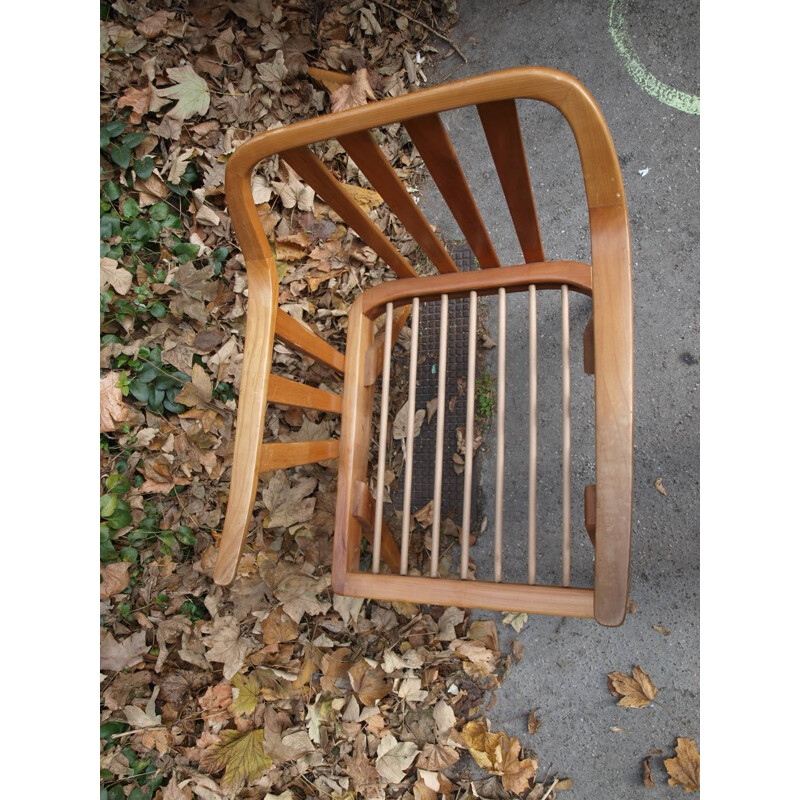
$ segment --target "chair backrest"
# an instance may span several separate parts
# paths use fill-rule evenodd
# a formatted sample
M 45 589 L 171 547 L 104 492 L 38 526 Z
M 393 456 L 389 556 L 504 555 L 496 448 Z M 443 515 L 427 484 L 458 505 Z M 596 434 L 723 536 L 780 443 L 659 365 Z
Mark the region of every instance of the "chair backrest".
M 441 274 L 459 270 L 369 131 L 399 122 L 405 127 L 482 268 L 502 267 L 439 113 L 460 107 L 476 105 L 526 263 L 545 261 L 515 99 L 535 99 L 550 104 L 562 113 L 573 131 L 582 167 L 589 217 L 592 256 L 591 281 L 594 302 L 590 352 L 596 377 L 596 497 L 591 498 L 596 510 L 596 556 L 595 617 L 606 624 L 618 624 L 624 616 L 616 588 L 628 577 L 632 472 L 632 294 L 627 212 L 621 175 L 611 136 L 594 99 L 574 77 L 547 68 L 523 67 L 466 79 L 298 123 L 256 135 L 238 148 L 227 164 L 225 186 L 228 209 L 245 259 L 249 282 L 249 305 L 245 347 L 262 353 L 260 359 L 248 360 L 246 350 L 240 394 L 251 406 L 252 423 L 243 424 L 240 402 L 232 487 L 215 577 L 222 584 L 233 578 L 252 509 L 258 472 L 328 459 L 338 455 L 338 441 L 263 445 L 242 431 L 263 424 L 267 400 L 340 413 L 341 396 L 269 374 L 274 337 L 343 373 L 344 355 L 277 307 L 278 277 L 273 254 L 259 218 L 251 190 L 251 175 L 258 162 L 277 153 L 356 233 L 400 278 L 416 276 L 416 271 L 308 146 L 336 138 Z M 408 305 L 391 326 L 396 336 L 410 310 Z

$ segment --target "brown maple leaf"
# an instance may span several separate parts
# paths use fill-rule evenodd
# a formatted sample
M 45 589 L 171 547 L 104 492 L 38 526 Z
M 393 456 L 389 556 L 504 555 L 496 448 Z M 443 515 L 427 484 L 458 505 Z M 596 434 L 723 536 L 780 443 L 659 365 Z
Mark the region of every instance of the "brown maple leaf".
M 508 736 L 502 732 L 490 732 L 488 721 L 484 717 L 467 723 L 459 734 L 461 740 L 468 748 L 476 763 L 491 773 L 502 777 L 503 787 L 509 791 L 520 793 L 528 789 L 530 780 L 534 778 L 538 765 L 537 761 L 529 758 L 520 760 L 521 745 L 518 739 Z
M 700 785 L 700 757 L 695 740 L 678 737 L 676 747 L 676 757 L 664 759 L 664 765 L 669 775 L 668 782 L 669 786 L 683 786 L 686 793 L 699 789 Z
M 654 685 L 648 674 L 643 671 L 640 666 L 635 666 L 630 677 L 618 671 L 608 674 L 608 687 L 613 696 L 620 699 L 618 705 L 623 707 L 642 708 L 648 706 L 657 694 L 658 690 Z
M 331 93 L 331 107 L 333 112 L 341 111 L 346 109 L 359 107 L 376 98 L 369 81 L 369 76 L 367 68 L 361 68 L 354 74 L 350 83 L 344 84 Z
M 390 690 L 390 684 L 384 679 L 385 674 L 380 667 L 372 667 L 363 659 L 348 670 L 352 686 L 362 704 L 369 706 L 373 705 L 388 694 Z
M 150 649 L 146 641 L 146 632 L 141 629 L 118 643 L 107 629 L 103 629 L 101 641 L 101 661 L 100 666 L 102 670 L 110 670 L 117 671 L 134 666 L 142 661 L 145 653 Z
M 125 590 L 130 584 L 130 578 L 128 571 L 131 566 L 131 562 L 115 562 L 106 566 L 102 571 L 102 582 L 100 588 L 100 599 L 107 599 Z

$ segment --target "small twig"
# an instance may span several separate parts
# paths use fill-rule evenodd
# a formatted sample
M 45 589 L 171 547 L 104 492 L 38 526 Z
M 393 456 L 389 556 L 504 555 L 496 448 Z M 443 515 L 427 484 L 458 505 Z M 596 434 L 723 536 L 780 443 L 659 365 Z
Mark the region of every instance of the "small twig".
M 395 13 L 405 17 L 414 23 L 419 25 L 433 34 L 438 38 L 448 43 L 459 55 L 463 59 L 464 63 L 468 63 L 468 59 L 453 41 L 449 38 L 438 32 L 433 28 L 415 17 L 380 0 L 372 0 L 375 4 L 383 7 Z
M 111 739 L 121 739 L 134 734 L 146 732 L 150 728 L 146 728 L 142 729 L 135 729 L 124 732 L 113 734 L 111 735 Z
M 552 793 L 559 782 L 559 778 L 556 776 L 553 781 L 550 787 L 547 791 L 542 797 L 541 800 L 546 800 L 548 796 Z
M 463 62 L 460 64 L 439 82 L 444 83 L 450 78 L 458 71 L 463 68 L 466 62 Z

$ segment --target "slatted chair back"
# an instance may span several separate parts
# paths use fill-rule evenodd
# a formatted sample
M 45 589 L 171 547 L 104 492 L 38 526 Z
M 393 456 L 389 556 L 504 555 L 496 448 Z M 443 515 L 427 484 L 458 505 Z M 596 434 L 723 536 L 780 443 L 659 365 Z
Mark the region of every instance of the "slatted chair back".
M 339 476 L 332 584 L 335 592 L 359 596 L 590 617 L 608 626 L 624 620 L 628 586 L 632 493 L 632 288 L 627 211 L 620 169 L 606 122 L 588 91 L 573 77 L 546 68 L 516 68 L 436 87 L 261 133 L 240 146 L 228 162 L 225 186 L 229 212 L 244 255 L 249 281 L 249 304 L 231 487 L 214 580 L 224 585 L 233 579 L 251 518 L 259 472 L 339 457 Z M 585 493 L 586 526 L 595 547 L 594 588 L 570 587 L 569 414 L 564 415 L 564 471 L 563 585 L 545 586 L 536 583 L 536 425 L 531 424 L 529 572 L 528 584 L 502 583 L 502 454 L 504 429 L 498 430 L 498 494 L 494 581 L 466 581 L 469 546 L 477 295 L 498 294 L 500 314 L 498 421 L 503 416 L 505 399 L 505 296 L 510 291 L 528 291 L 531 316 L 531 414 L 535 420 L 536 294 L 539 289 L 560 289 L 563 313 L 565 410 L 569 406 L 568 291 L 578 291 L 593 298 L 592 316 L 584 338 L 586 372 L 595 374 L 596 482 Z M 442 430 L 438 429 L 431 576 L 408 576 L 409 482 L 413 467 L 413 424 L 409 424 L 403 533 L 399 553 L 382 517 L 386 441 L 388 380 L 391 346 L 410 313 L 412 334 L 409 414 L 413 417 L 420 301 L 441 300 L 441 361 L 445 363 L 448 300 L 457 297 L 470 297 L 470 324 L 466 462 L 460 580 L 437 578 L 441 491 Z M 251 193 L 251 173 L 260 161 L 278 153 L 399 277 L 361 294 L 349 312 L 347 357 L 277 307 L 279 275 Z M 562 112 L 574 133 L 583 172 L 590 223 L 591 263 L 545 260 L 515 100 L 540 100 Z M 473 104 L 477 108 L 525 261 L 522 265 L 502 266 L 439 114 Z M 402 122 L 483 270 L 461 273 L 369 130 Z M 441 274 L 418 279 L 412 265 L 393 245 L 309 147 L 336 138 Z M 266 403 L 271 402 L 343 413 L 340 439 L 324 442 L 263 444 Z M 274 337 L 344 374 L 344 397 L 270 375 Z M 375 385 L 382 372 L 383 387 L 376 500 L 368 490 L 367 465 Z M 372 571 L 359 570 L 361 535 L 374 539 Z M 443 420 L 444 388 L 440 382 L 438 420 Z M 385 316 L 384 330 L 376 332 L 376 320 Z M 390 574 L 379 574 L 382 560 Z

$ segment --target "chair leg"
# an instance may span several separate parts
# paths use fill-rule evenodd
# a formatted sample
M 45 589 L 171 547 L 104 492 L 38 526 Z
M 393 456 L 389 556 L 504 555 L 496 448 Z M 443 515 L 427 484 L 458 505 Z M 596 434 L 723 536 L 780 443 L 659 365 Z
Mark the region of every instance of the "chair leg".
M 248 316 L 236 428 L 231 483 L 222 536 L 214 573 L 214 582 L 220 585 L 227 585 L 234 579 L 252 515 L 259 474 L 259 457 L 263 441 L 267 396 L 267 381 L 270 368 L 275 326 L 275 312 L 267 306 L 263 311 L 253 300 L 251 288 L 251 301 Z

